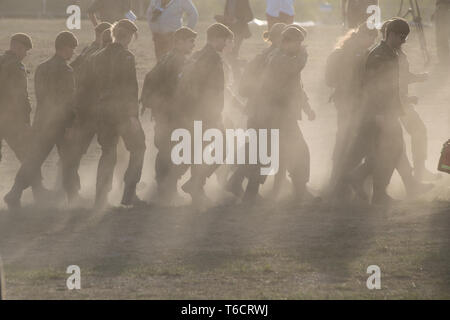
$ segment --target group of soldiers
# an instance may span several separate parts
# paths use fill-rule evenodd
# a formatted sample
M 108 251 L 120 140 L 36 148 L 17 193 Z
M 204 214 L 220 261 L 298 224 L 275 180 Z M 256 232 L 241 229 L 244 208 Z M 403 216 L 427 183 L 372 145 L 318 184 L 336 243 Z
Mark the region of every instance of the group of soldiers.
M 0 57 L 0 138 L 10 146 L 21 163 L 13 186 L 4 199 L 9 208 L 20 208 L 22 192 L 31 186 L 35 201 L 48 201 L 56 196 L 42 184 L 41 167 L 55 145 L 60 158 L 59 168 L 62 184 L 68 203 L 73 206 L 81 202 L 79 169 L 81 160 L 96 135 L 102 150 L 97 172 L 95 208 L 103 208 L 107 205 L 117 159 L 118 142 L 121 137 L 129 154 L 128 168 L 125 174 L 122 205 L 133 206 L 145 204 L 136 194 L 136 187 L 140 180 L 146 151 L 145 134 L 140 121 L 139 105 L 143 111 L 150 109 L 155 125 L 154 145 L 158 149 L 155 164 L 158 200 L 169 205 L 178 197 L 177 183 L 190 168 L 190 179 L 180 187 L 191 196 L 193 203 L 201 205 L 209 203 L 204 188 L 208 178 L 216 173 L 224 189 L 250 203 L 260 199 L 259 188 L 267 179 L 259 174 L 262 163 L 242 165 L 223 172 L 218 164 L 175 165 L 171 159 L 173 131 L 180 127 L 193 131 L 193 121 L 202 121 L 203 129 L 216 129 L 222 132 L 231 124 L 224 116 L 228 108 L 236 107 L 247 120 L 247 129 L 279 129 L 279 169 L 275 176 L 272 197 L 276 198 L 289 174 L 294 198 L 298 200 L 316 200 L 307 187 L 310 175 L 310 158 L 309 149 L 298 124 L 304 113 L 312 122 L 316 117 L 303 86 L 301 74 L 308 61 L 308 53 L 303 43 L 307 36 L 305 28 L 276 22 L 264 36 L 270 45 L 238 71 L 226 59 L 233 50 L 234 33 L 225 24 L 215 23 L 208 28 L 206 45 L 192 55 L 198 33 L 187 27 L 182 27 L 174 33 L 171 48 L 147 74 L 140 98 L 134 56 L 127 48 L 139 30 L 135 24 L 126 18 L 113 23 L 101 22 L 95 26 L 95 40 L 70 64 L 79 41 L 70 31 L 60 32 L 55 41 L 55 55 L 37 67 L 35 74 L 36 110 L 33 125 L 30 119 L 31 109 L 27 86 L 27 72 L 22 62 L 33 45 L 30 36 L 21 33 L 12 35 L 9 50 Z M 352 29 L 341 39 L 327 61 L 326 82 L 334 90 L 331 98 L 337 109 L 337 130 L 329 195 L 340 200 L 357 198 L 369 201 L 364 186 L 369 175 L 373 178 L 373 204 L 388 204 L 392 202 L 386 191 L 394 170 L 399 171 L 409 196 L 416 196 L 430 190 L 433 186 L 422 182 L 437 178 L 425 168 L 427 142 L 425 125 L 413 107 L 419 100 L 408 95 L 409 83 L 427 80 L 427 74 L 415 75 L 410 72 L 407 58 L 401 47 L 410 32 L 408 23 L 399 17 L 385 22 L 381 31 L 368 29 L 362 14 L 356 28 Z M 413 148 L 413 166 L 406 157 L 401 122 L 411 136 Z

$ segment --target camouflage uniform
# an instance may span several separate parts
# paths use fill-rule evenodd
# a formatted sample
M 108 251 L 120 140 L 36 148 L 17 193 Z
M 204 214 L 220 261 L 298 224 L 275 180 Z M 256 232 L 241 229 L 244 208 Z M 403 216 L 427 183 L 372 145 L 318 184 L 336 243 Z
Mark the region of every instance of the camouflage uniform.
M 17 173 L 14 186 L 12 190 L 20 193 L 29 186 L 35 178 L 45 160 L 56 144 L 59 153 L 62 158 L 63 172 L 63 181 L 65 177 L 65 137 L 66 128 L 70 127 L 73 119 L 73 102 L 75 87 L 74 82 L 73 69 L 69 66 L 65 60 L 57 55 L 54 56 L 37 67 L 35 78 L 35 87 L 37 102 L 36 113 L 32 128 L 33 138 L 33 143 L 30 147 L 30 150 Z
M 174 107 L 179 80 L 186 62 L 185 56 L 173 50 L 165 55 L 147 75 L 145 79 L 141 98 L 144 108 L 150 108 L 152 112 L 152 116 L 155 122 L 155 129 L 154 143 L 158 151 L 155 162 L 155 179 L 161 192 L 167 192 L 176 193 L 177 180 L 184 170 L 180 171 L 181 167 L 172 165 L 171 154 L 172 145 L 171 138 L 172 131 L 183 126 L 179 120 L 180 116 L 179 112 L 175 112 Z
M 97 175 L 96 203 L 101 205 L 106 202 L 108 193 L 112 188 L 112 180 L 117 157 L 117 145 L 120 136 L 124 140 L 125 146 L 130 153 L 129 165 L 124 177 L 125 185 L 123 204 L 129 204 L 136 199 L 136 186 L 141 177 L 145 151 L 145 135 L 138 117 L 138 85 L 136 73 L 135 58 L 133 54 L 118 43 L 112 43 L 94 56 L 92 68 L 95 75 L 95 87 L 98 97 L 98 141 L 102 149 L 102 153 L 99 163 Z

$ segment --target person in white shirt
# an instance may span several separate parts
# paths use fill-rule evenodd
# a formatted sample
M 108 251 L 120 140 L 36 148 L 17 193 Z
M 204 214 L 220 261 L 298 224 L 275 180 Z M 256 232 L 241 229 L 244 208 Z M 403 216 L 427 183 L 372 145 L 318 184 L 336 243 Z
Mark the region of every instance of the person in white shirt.
M 266 13 L 268 25 L 268 30 L 270 30 L 272 26 L 276 23 L 284 23 L 288 25 L 294 22 L 295 11 L 294 4 L 294 0 L 267 0 L 267 6 Z
M 175 31 L 182 27 L 184 22 L 187 27 L 194 29 L 198 20 L 198 12 L 191 0 L 151 0 L 147 12 L 147 17 L 150 29 L 152 31 L 156 57 L 158 61 L 162 58 L 161 57 L 172 49 L 172 38 Z M 185 15 L 185 21 L 183 21 L 183 15 Z

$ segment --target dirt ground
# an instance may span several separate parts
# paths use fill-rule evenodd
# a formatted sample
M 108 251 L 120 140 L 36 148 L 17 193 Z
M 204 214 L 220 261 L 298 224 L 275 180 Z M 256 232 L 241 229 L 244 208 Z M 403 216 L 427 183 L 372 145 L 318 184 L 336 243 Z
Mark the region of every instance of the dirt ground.
M 381 210 L 363 206 L 336 208 L 326 204 L 304 205 L 283 201 L 276 203 L 268 201 L 262 205 L 252 208 L 241 205 L 218 187 L 214 177 L 208 184 L 208 194 L 217 201 L 217 206 L 205 212 L 199 212 L 186 205 L 174 208 L 159 207 L 153 204 L 140 210 L 116 207 L 104 213 L 94 213 L 88 209 L 92 202 L 99 148 L 95 141 L 81 164 L 82 195 L 88 199 L 87 208 L 74 210 L 32 207 L 31 192 L 25 194 L 25 209 L 12 215 L 0 201 L 0 253 L 3 259 L 6 276 L 7 298 L 12 299 L 342 299 L 359 299 L 450 298 L 450 176 L 444 176 L 430 193 L 414 201 L 406 201 L 388 210 Z M 310 188 L 319 195 L 328 178 L 336 127 L 333 106 L 328 103 L 330 92 L 323 79 L 325 61 L 341 32 L 339 27 L 321 26 L 309 29 L 308 40 L 309 62 L 303 74 L 304 84 L 319 118 L 314 122 L 302 121 L 300 125 L 311 150 L 312 172 Z M 450 136 L 449 80 L 447 71 L 431 66 L 431 81 L 412 87 L 412 93 L 420 97 L 418 109 L 429 130 L 429 169 L 435 170 L 442 145 Z M 0 19 L 0 48 L 6 49 L 10 33 L 27 32 L 32 36 L 35 46 L 25 63 L 30 72 L 30 92 L 34 100 L 32 77 L 37 65 L 52 53 L 54 36 L 66 26 L 64 20 L 16 20 Z M 143 181 L 139 187 L 140 196 L 151 202 L 155 187 L 153 133 L 150 115 L 146 114 L 142 119 L 147 135 L 147 150 Z M 140 21 L 140 37 L 131 47 L 136 56 L 140 84 L 155 61 L 150 33 L 145 23 Z M 4 196 L 12 182 L 19 164 L 8 147 L 4 146 L 4 158 L 0 164 L 0 195 Z M 253 38 L 243 44 L 243 58 L 250 58 L 266 45 L 260 38 L 264 29 L 252 26 Z M 424 71 L 417 39 L 413 33 L 405 47 L 414 71 Z M 81 268 L 81 290 L 69 291 L 66 286 L 66 268 L 75 264 Z M 372 264 L 381 268 L 381 290 L 367 290 L 367 268 Z M 116 171 L 115 188 L 111 195 L 111 203 L 118 205 L 126 153 L 120 152 L 121 163 Z M 54 181 L 57 157 L 54 151 L 44 165 L 45 184 L 51 187 Z M 75 32 L 83 47 L 91 41 L 92 28 L 87 21 L 83 21 L 81 30 Z M 396 175 L 389 190 L 395 197 L 404 198 L 403 187 Z M 434 34 L 432 29 L 427 29 L 430 51 L 435 58 Z M 197 49 L 203 45 L 206 22 L 201 22 Z M 409 137 L 405 135 L 409 147 Z

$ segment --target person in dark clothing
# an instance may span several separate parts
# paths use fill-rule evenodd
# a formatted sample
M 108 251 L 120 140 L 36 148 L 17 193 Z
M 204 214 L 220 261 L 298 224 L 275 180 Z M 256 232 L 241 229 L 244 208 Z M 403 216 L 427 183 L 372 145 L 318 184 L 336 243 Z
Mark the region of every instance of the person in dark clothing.
M 97 94 L 95 90 L 94 79 L 95 75 L 92 72 L 92 62 L 94 55 L 112 41 L 110 28 L 113 26 L 108 23 L 104 22 L 96 26 L 96 39 L 90 46 L 86 47 L 83 51 L 71 64 L 74 72 L 76 88 L 74 105 L 75 117 L 73 125 L 71 130 L 72 134 L 66 138 L 67 142 L 65 150 L 67 154 L 66 159 L 66 178 L 64 182 L 64 189 L 67 194 L 69 205 L 81 204 L 83 201 L 79 194 L 81 186 L 78 172 L 81 160 L 83 156 L 87 151 L 93 139 L 97 132 L 97 116 L 96 112 Z M 105 34 L 110 37 L 104 38 Z
M 340 39 L 336 47 L 327 59 L 326 76 L 326 82 L 329 87 L 333 88 L 333 92 L 329 100 L 334 103 L 337 113 L 337 125 L 336 140 L 333 152 L 333 164 L 330 181 L 330 189 L 333 189 L 338 178 L 344 172 L 341 172 L 343 159 L 346 154 L 345 150 L 348 145 L 348 136 L 355 127 L 355 114 L 360 107 L 361 95 L 362 72 L 369 49 L 373 44 L 378 34 L 377 30 L 369 30 L 364 22 L 357 30 L 350 30 L 344 37 Z
M 234 36 L 231 30 L 223 24 L 216 23 L 210 26 L 207 31 L 207 43 L 204 48 L 195 54 L 195 60 L 190 67 L 188 73 L 189 88 L 189 92 L 183 92 L 192 98 L 190 104 L 192 108 L 189 112 L 188 119 L 192 120 L 191 127 L 194 120 L 202 121 L 204 130 L 212 128 L 223 130 L 222 113 L 224 106 L 224 96 L 225 84 L 223 64 L 220 54 L 224 49 L 228 41 L 232 41 Z M 204 205 L 208 200 L 204 191 L 204 186 L 208 177 L 212 175 L 218 166 L 217 164 L 211 165 L 196 165 L 191 165 L 191 177 L 182 187 L 183 191 L 191 195 L 193 204 Z
M 32 128 L 33 136 L 33 142 L 16 176 L 14 185 L 9 193 L 5 196 L 4 200 L 10 208 L 15 208 L 20 207 L 20 201 L 23 191 L 33 184 L 38 174 L 43 163 L 55 145 L 58 147 L 59 153 L 62 157 L 63 173 L 63 181 L 65 177 L 65 165 L 66 163 L 64 158 L 65 136 L 71 126 L 74 113 L 73 106 L 75 87 L 75 82 L 72 68 L 68 65 L 68 61 L 72 58 L 74 51 L 78 44 L 76 37 L 70 32 L 66 31 L 59 33 L 55 41 L 55 46 L 56 52 L 53 57 L 38 66 L 35 76 L 35 87 L 37 102 L 36 112 Z
M 258 114 L 255 118 L 255 123 L 257 128 L 279 129 L 279 160 L 280 168 L 285 168 L 291 177 L 294 188 L 294 198 L 301 201 L 312 197 L 308 190 L 306 185 L 309 180 L 309 150 L 297 122 L 300 118 L 301 110 L 298 99 L 298 93 L 301 89 L 301 71 L 304 67 L 305 58 L 302 52 L 302 43 L 305 35 L 297 28 L 291 26 L 283 31 L 280 50 L 275 51 L 268 64 L 263 74 L 260 98 L 258 102 L 259 107 Z M 244 197 L 244 202 L 251 202 L 256 199 L 261 181 L 259 170 L 254 170 L 250 178 Z
M 127 49 L 138 29 L 135 24 L 129 20 L 123 19 L 116 23 L 112 29 L 114 41 L 94 56 L 92 64 L 93 73 L 95 77 L 94 82 L 98 97 L 98 126 L 97 130 L 98 141 L 102 149 L 102 154 L 98 165 L 95 206 L 99 209 L 104 208 L 107 203 L 109 193 L 112 188 L 112 180 L 117 158 L 117 145 L 120 136 L 130 154 L 129 165 L 124 177 L 125 187 L 121 204 L 126 206 L 141 205 L 142 201 L 136 196 L 136 187 L 141 177 L 145 151 L 145 135 L 139 119 L 138 86 L 135 61 L 134 55 Z
M 174 32 L 174 46 L 172 50 L 162 58 L 152 70 L 146 76 L 144 83 L 141 99 L 144 108 L 152 110 L 152 117 L 155 123 L 155 130 L 154 143 L 158 151 L 155 162 L 155 177 L 158 188 L 158 198 L 160 202 L 165 204 L 170 203 L 177 191 L 177 181 L 179 177 L 179 170 L 173 164 L 171 160 L 171 151 L 172 147 L 171 138 L 172 131 L 181 126 L 179 119 L 180 114 L 174 110 L 174 105 L 180 77 L 187 62 L 187 56 L 191 54 L 194 47 L 197 34 L 192 30 L 186 27 L 183 27 Z
M 406 40 L 410 31 L 408 23 L 403 19 L 395 18 L 386 26 L 386 39 L 381 41 L 376 47 L 371 50 L 366 60 L 363 81 L 363 88 L 364 92 L 359 127 L 356 131 L 356 137 L 350 152 L 352 156 L 348 157 L 344 172 L 351 172 L 353 167 L 349 163 L 356 162 L 359 154 L 360 159 L 366 158 L 366 162 L 358 166 L 352 173 L 356 176 L 361 176 L 359 172 L 369 171 L 373 178 L 373 191 L 372 204 L 385 206 L 393 203 L 393 199 L 387 194 L 386 189 L 402 155 L 403 147 L 403 135 L 399 118 L 405 114 L 401 98 L 399 73 L 400 69 L 398 51 Z M 368 174 L 362 174 L 364 178 Z M 368 168 L 361 170 L 364 166 Z
M 9 50 L 0 56 L 0 161 L 1 159 L 1 141 L 5 140 L 21 163 L 23 162 L 30 146 L 32 137 L 30 115 L 31 111 L 31 107 L 28 94 L 27 72 L 22 62 L 26 56 L 28 51 L 33 47 L 31 38 L 27 35 L 18 33 L 11 37 Z M 50 194 L 42 185 L 42 178 L 40 170 L 32 184 L 32 189 L 35 200 L 40 201 Z
M 245 111 L 247 118 L 247 128 L 255 128 L 257 124 L 256 119 L 259 111 L 258 108 L 259 96 L 261 92 L 260 82 L 256 80 L 264 71 L 271 58 L 279 49 L 281 44 L 282 33 L 288 25 L 283 23 L 275 23 L 269 31 L 265 32 L 263 36 L 264 40 L 270 43 L 270 46 L 257 55 L 249 62 L 244 70 L 239 86 L 239 92 L 242 97 L 247 99 Z M 239 166 L 227 182 L 226 189 L 237 197 L 240 198 L 244 193 L 242 186 L 245 178 L 249 178 L 253 169 L 253 165 Z M 260 183 L 266 180 L 261 178 Z

